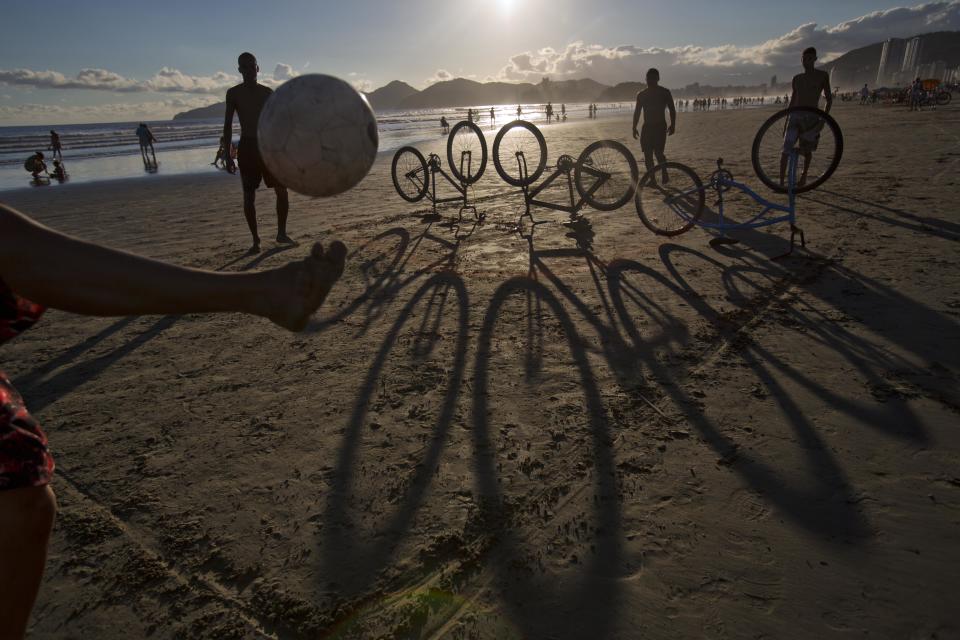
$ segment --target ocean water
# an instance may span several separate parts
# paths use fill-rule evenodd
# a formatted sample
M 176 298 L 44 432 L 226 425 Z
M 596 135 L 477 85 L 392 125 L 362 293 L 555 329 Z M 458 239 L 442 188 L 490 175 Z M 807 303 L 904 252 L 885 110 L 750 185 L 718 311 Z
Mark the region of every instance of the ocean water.
M 73 184 L 122 178 L 142 177 L 147 174 L 168 175 L 217 171 L 212 165 L 222 128 L 222 119 L 171 121 L 148 121 L 148 125 L 158 140 L 154 145 L 159 166 L 155 172 L 147 172 L 142 161 L 135 133 L 139 122 L 92 124 L 0 127 L 0 191 L 30 187 L 31 175 L 22 167 L 26 157 L 42 150 L 52 170 L 52 156 L 48 150 L 50 129 L 60 134 L 68 179 L 65 184 L 53 183 L 40 188 L 63 188 Z M 443 115 L 451 125 L 466 118 L 467 107 L 399 111 L 385 110 L 377 113 L 381 152 L 388 152 L 408 144 L 441 137 L 439 121 Z M 625 102 L 599 104 L 598 117 L 603 118 L 630 113 L 633 105 Z M 489 104 L 472 107 L 480 115 L 476 119 L 491 144 L 494 132 L 490 127 Z M 497 126 L 516 119 L 516 105 L 494 105 Z M 542 104 L 522 105 L 524 119 L 541 124 L 546 120 Z M 568 121 L 586 120 L 587 103 L 566 105 Z M 240 136 L 235 119 L 234 142 Z

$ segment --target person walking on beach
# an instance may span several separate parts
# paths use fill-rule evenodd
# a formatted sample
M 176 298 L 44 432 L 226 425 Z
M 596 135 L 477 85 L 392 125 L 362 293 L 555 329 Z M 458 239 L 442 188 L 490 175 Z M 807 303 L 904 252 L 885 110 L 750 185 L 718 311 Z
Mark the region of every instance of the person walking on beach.
M 866 105 L 869 97 L 869 92 L 868 85 L 865 83 L 860 91 L 860 105 Z
M 156 156 L 153 143 L 157 140 L 146 124 L 141 122 L 135 132 L 138 139 L 143 161 L 146 167 L 157 166 Z M 152 158 L 152 164 L 150 158 L 147 153 L 148 147 Z
M 664 152 L 667 136 L 676 133 L 676 111 L 671 92 L 666 88 L 659 86 L 660 75 L 658 69 L 650 68 L 646 74 L 647 88 L 638 93 L 633 118 L 632 134 L 635 139 L 639 137 L 647 171 L 654 169 L 654 156 L 661 166 L 667 162 Z M 670 180 L 665 167 L 662 171 L 662 181 L 665 185 Z M 644 120 L 642 130 L 638 133 L 637 126 L 642 112 Z M 670 112 L 670 124 L 668 129 L 664 114 L 665 109 Z
M 272 188 L 276 195 L 277 233 L 276 241 L 280 243 L 293 243 L 285 231 L 289 206 L 287 188 L 274 178 L 265 165 L 260 155 L 257 139 L 257 127 L 260 113 L 272 90 L 256 81 L 259 67 L 253 54 L 244 51 L 238 58 L 238 68 L 244 82 L 229 89 L 226 95 L 226 107 L 223 134 L 225 140 L 231 139 L 233 116 L 236 111 L 240 122 L 241 134 L 237 158 L 243 186 L 243 204 L 244 214 L 253 240 L 249 253 L 259 253 L 260 247 L 255 203 L 256 191 L 262 180 L 268 188 Z M 232 157 L 228 162 L 228 170 L 234 166 Z
M 820 117 L 813 113 L 796 113 L 789 116 L 785 130 L 781 156 L 779 181 L 783 186 L 789 155 L 796 144 L 799 148 L 800 154 L 804 161 L 797 187 L 805 184 L 813 152 L 817 148 L 821 130 L 825 123 Z M 819 108 L 819 101 L 821 94 L 825 97 L 825 112 L 829 112 L 833 101 L 833 96 L 830 88 L 829 73 L 816 69 L 817 52 L 814 47 L 809 47 L 802 52 L 802 63 L 804 72 L 795 76 L 792 81 L 792 92 L 788 107 L 806 107 Z
M 50 148 L 52 151 L 52 158 L 61 160 L 61 162 L 63 158 L 62 153 L 62 144 L 59 136 L 54 130 L 50 130 Z
M 495 123 L 495 110 L 492 106 L 489 111 L 491 124 Z
M 253 273 L 224 273 L 181 267 L 76 239 L 40 225 L 18 211 L 0 204 L 0 344 L 8 341 L 34 324 L 48 307 L 91 316 L 240 312 L 263 317 L 291 331 L 301 331 L 342 274 L 347 250 L 342 243 L 334 241 L 326 249 L 318 242 L 307 257 L 279 268 Z M 55 495 L 50 485 L 55 467 L 45 433 L 7 377 L 0 371 L 0 604 L 0 639 L 22 639 L 41 584 L 49 540 L 57 508 Z
M 521 119 L 520 118 L 522 114 L 522 109 L 521 105 L 518 104 L 516 112 L 517 116 L 517 119 Z
M 441 128 L 441 134 L 445 134 L 449 133 L 449 126 L 448 122 L 445 117 L 446 116 L 441 116 L 440 122 Z

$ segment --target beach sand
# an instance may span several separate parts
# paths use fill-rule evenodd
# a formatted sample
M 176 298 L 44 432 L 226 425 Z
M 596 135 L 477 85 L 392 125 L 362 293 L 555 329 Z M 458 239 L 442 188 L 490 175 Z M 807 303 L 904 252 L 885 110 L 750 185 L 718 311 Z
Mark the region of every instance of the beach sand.
M 960 251 L 960 107 L 923 112 L 842 105 L 834 111 L 847 139 L 843 162 L 829 184 L 797 201 L 808 249 L 780 262 L 768 260 L 789 246 L 785 224 L 738 234 L 741 244 L 715 251 L 700 228 L 675 238 L 656 237 L 641 225 L 631 204 L 611 214 L 586 210 L 587 225 L 564 227 L 565 213 L 536 210 L 526 238 L 515 230 L 523 199 L 488 167 L 474 191 L 484 221 L 451 223 L 455 206 L 435 220 L 394 193 L 387 153 L 357 188 L 329 201 L 292 196 L 289 228 L 299 247 L 274 246 L 273 193 L 258 193 L 263 254 L 248 257 L 239 178 L 222 173 L 8 192 L 3 200 L 58 230 L 179 264 L 234 271 L 276 266 L 304 255 L 313 240 L 343 239 L 351 252 L 344 277 L 307 331 L 293 336 L 264 320 L 238 315 L 90 319 L 52 310 L 38 326 L 3 347 L 1 364 L 46 428 L 56 460 L 60 511 L 31 633 L 35 638 L 715 638 L 957 638 L 956 577 L 960 571 L 960 396 Z M 769 110 L 682 113 L 667 155 L 707 174 L 720 154 L 736 177 L 755 187 L 748 147 Z M 626 118 L 545 126 L 550 162 L 602 137 L 632 142 Z

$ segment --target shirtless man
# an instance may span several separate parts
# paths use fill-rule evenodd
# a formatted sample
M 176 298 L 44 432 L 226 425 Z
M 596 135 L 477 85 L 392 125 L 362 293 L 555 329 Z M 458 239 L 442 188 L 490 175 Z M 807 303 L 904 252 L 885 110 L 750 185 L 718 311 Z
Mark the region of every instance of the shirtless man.
M 801 175 L 796 186 L 803 186 L 806 182 L 809 165 L 812 158 L 812 153 L 816 150 L 824 121 L 814 114 L 792 114 L 788 119 L 785 133 L 780 165 L 780 184 L 783 185 L 790 152 L 799 141 L 799 151 L 804 160 Z M 803 51 L 802 58 L 804 72 L 795 76 L 792 81 L 792 92 L 788 107 L 801 106 L 819 108 L 819 100 L 822 92 L 826 100 L 824 112 L 829 112 L 832 104 L 832 94 L 830 88 L 829 73 L 814 68 L 818 56 L 815 47 L 809 47 Z
M 282 243 L 293 243 L 285 231 L 289 205 L 287 189 L 270 174 L 260 155 L 257 139 L 257 130 L 260 113 L 272 90 L 256 82 L 259 68 L 254 54 L 244 52 L 238 58 L 238 68 L 244 82 L 229 89 L 226 95 L 226 108 L 223 135 L 226 145 L 232 138 L 232 125 L 234 112 L 238 113 L 241 129 L 241 135 L 237 158 L 242 179 L 244 213 L 253 241 L 249 254 L 258 253 L 260 249 L 255 203 L 256 191 L 262 179 L 268 188 L 273 188 L 277 198 L 276 206 L 278 231 L 276 241 Z M 228 170 L 233 171 L 234 161 L 227 154 L 226 165 Z
M 654 155 L 661 166 L 667 162 L 664 152 L 667 135 L 675 134 L 676 112 L 671 92 L 666 88 L 659 86 L 660 75 L 658 69 L 650 68 L 646 75 L 647 88 L 638 93 L 633 118 L 633 127 L 632 131 L 634 139 L 639 137 L 646 167 L 648 171 L 654 168 Z M 644 122 L 640 134 L 636 128 L 643 111 Z M 669 179 L 665 166 L 662 171 L 662 183 L 667 183 Z M 668 129 L 664 114 L 665 109 L 670 111 L 670 124 Z

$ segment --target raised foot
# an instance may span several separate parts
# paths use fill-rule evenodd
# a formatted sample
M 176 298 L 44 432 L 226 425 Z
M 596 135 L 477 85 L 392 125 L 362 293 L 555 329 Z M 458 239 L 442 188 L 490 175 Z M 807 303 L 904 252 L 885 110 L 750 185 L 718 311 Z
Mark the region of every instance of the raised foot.
M 316 243 L 308 257 L 270 272 L 270 277 L 274 279 L 274 284 L 271 288 L 273 294 L 265 303 L 267 307 L 263 314 L 279 325 L 293 331 L 300 331 L 305 327 L 310 317 L 324 301 L 335 283 L 342 276 L 347 252 L 345 245 L 341 242 L 335 240 L 325 251 L 322 243 Z
M 294 244 L 294 240 L 292 240 L 289 236 L 284 233 L 277 235 L 276 242 L 283 244 Z

